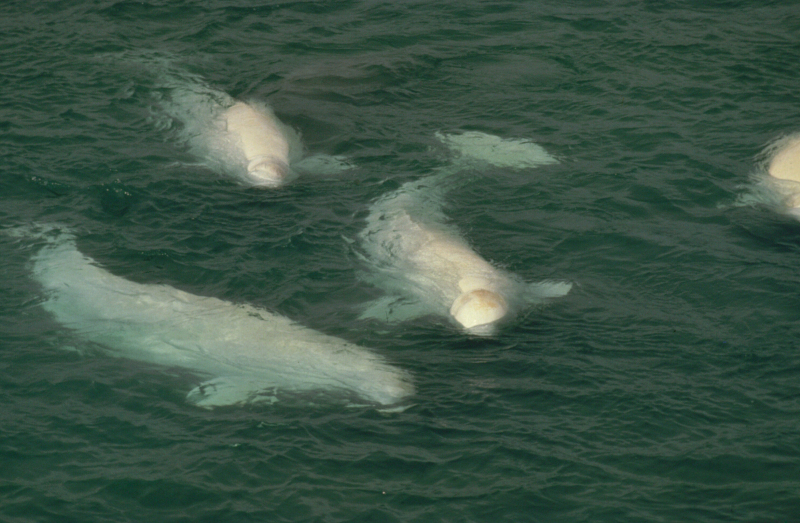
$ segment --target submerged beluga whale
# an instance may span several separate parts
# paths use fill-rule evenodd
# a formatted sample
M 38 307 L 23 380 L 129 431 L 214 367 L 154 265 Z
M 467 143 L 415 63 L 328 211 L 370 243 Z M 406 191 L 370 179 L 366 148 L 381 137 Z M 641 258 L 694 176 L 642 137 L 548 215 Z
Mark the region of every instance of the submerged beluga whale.
M 460 170 L 481 163 L 504 167 L 525 168 L 554 163 L 555 159 L 539 146 L 525 140 L 504 140 L 498 137 L 478 132 L 471 132 L 458 135 L 437 134 L 437 138 L 457 155 L 454 164 L 429 177 L 404 184 L 398 189 L 378 199 L 370 208 L 366 226 L 360 235 L 364 259 L 370 268 L 370 281 L 383 288 L 388 294 L 369 306 L 361 317 L 399 321 L 426 314 L 447 315 L 470 334 L 489 335 L 495 332 L 498 323 L 526 305 L 565 295 L 572 285 L 564 282 L 547 282 L 529 284 L 494 266 L 475 251 L 453 225 L 448 224 L 442 210 L 448 180 Z
M 396 405 L 412 394 L 414 389 L 409 376 L 372 351 L 341 339 L 306 328 L 286 318 L 259 308 L 191 294 L 166 285 L 136 283 L 110 273 L 78 250 L 73 234 L 47 225 L 34 230 L 16 229 L 12 235 L 47 239 L 47 243 L 32 257 L 32 276 L 43 288 L 47 298 L 42 305 L 56 320 L 88 341 L 98 344 L 115 356 L 188 369 L 209 379 L 188 393 L 187 400 L 199 406 L 210 407 L 272 401 L 283 393 L 323 392 L 334 397 L 358 397 L 352 404 L 371 404 L 381 408 Z

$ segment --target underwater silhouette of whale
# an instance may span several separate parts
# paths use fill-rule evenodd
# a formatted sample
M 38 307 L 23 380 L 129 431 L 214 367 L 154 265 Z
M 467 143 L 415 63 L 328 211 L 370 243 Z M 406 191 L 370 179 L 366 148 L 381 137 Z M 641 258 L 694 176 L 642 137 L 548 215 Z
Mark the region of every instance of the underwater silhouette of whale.
M 186 368 L 210 378 L 189 392 L 187 399 L 198 406 L 209 407 L 275 400 L 275 394 L 321 391 L 334 395 L 357 396 L 359 401 L 382 406 L 394 405 L 413 393 L 413 385 L 405 372 L 389 364 L 378 354 L 344 340 L 309 329 L 284 317 L 253 306 L 236 304 L 211 297 L 197 296 L 166 285 L 136 283 L 108 272 L 78 250 L 72 234 L 51 226 L 43 226 L 36 231 L 16 229 L 14 235 L 48 239 L 32 260 L 32 276 L 43 286 L 47 299 L 42 305 L 58 322 L 76 332 L 85 339 L 103 346 L 111 355 L 158 364 Z

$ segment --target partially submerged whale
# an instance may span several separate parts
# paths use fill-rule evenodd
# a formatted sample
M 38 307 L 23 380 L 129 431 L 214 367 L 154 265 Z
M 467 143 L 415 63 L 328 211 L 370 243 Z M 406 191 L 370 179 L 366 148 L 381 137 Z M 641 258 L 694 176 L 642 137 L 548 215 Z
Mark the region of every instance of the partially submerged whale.
M 765 205 L 781 213 L 788 214 L 796 219 L 800 219 L 800 133 L 793 133 L 779 138 L 768 144 L 758 156 L 757 167 L 751 175 L 752 183 L 747 186 L 748 190 L 737 197 L 736 205 L 742 206 L 753 205 Z
M 794 135 L 779 140 L 769 148 L 771 158 L 768 164 L 767 171 L 770 177 L 777 181 L 772 185 L 783 198 L 790 214 L 800 216 L 800 135 Z
M 222 118 L 230 138 L 239 146 L 247 164 L 246 171 L 254 186 L 277 187 L 283 184 L 290 176 L 290 167 L 291 149 L 286 128 L 275 116 L 273 112 L 264 106 L 260 108 L 244 102 L 238 101 L 223 111 Z
M 371 281 L 384 288 L 390 294 L 370 306 L 361 317 L 400 321 L 424 314 L 448 315 L 471 334 L 492 335 L 499 322 L 524 305 L 568 294 L 572 284 L 561 282 L 547 282 L 528 284 L 491 264 L 472 249 L 456 228 L 435 219 L 437 212 L 425 213 L 415 198 L 419 198 L 422 187 L 416 182 L 411 182 L 373 204 L 361 237 L 365 258 L 371 269 L 372 275 Z
M 215 298 L 193 295 L 166 285 L 136 283 L 109 273 L 77 249 L 73 235 L 52 227 L 42 227 L 37 231 L 15 230 L 15 235 L 45 238 L 49 241 L 33 258 L 32 274 L 45 290 L 47 299 L 42 305 L 60 323 L 76 332 L 87 340 L 101 345 L 112 355 L 164 365 L 182 367 L 210 378 L 188 393 L 187 400 L 204 408 L 275 400 L 277 394 L 319 391 L 336 396 L 358 396 L 358 401 L 384 407 L 403 402 L 414 390 L 408 375 L 374 352 L 341 339 L 306 328 L 286 318 L 252 306 L 235 304 Z
M 159 125 L 173 131 L 178 141 L 185 143 L 192 154 L 208 167 L 253 187 L 274 188 L 282 186 L 296 178 L 300 174 L 333 175 L 352 167 L 343 157 L 318 154 L 304 157 L 304 147 L 299 133 L 281 121 L 267 104 L 253 99 L 239 100 L 206 84 L 203 79 L 167 65 L 156 68 L 161 71 L 157 82 L 160 108 L 168 119 Z
M 366 225 L 360 236 L 365 260 L 370 268 L 370 281 L 383 288 L 388 294 L 369 306 L 361 317 L 399 321 L 426 314 L 447 315 L 471 334 L 492 335 L 498 323 L 526 305 L 567 294 L 572 286 L 568 283 L 548 281 L 536 284 L 529 284 L 494 266 L 478 254 L 462 236 L 456 227 L 448 224 L 442 210 L 447 180 L 466 164 L 474 166 L 478 161 L 488 165 L 516 168 L 528 168 L 556 161 L 539 146 L 523 140 L 505 140 L 479 132 L 437 136 L 457 155 L 455 165 L 424 179 L 406 183 L 398 189 L 380 198 L 371 206 Z
M 768 171 L 771 176 L 779 179 L 788 180 L 800 183 L 800 136 L 796 135 L 776 144 L 777 148 L 776 154 L 772 158 L 769 164 Z
M 503 138 L 478 131 L 465 131 L 467 132 L 447 134 L 439 132 L 435 132 L 436 139 L 448 148 L 454 158 L 454 167 L 460 168 L 467 164 L 499 167 L 504 168 L 518 169 L 534 168 L 544 165 L 557 164 L 558 160 L 552 156 L 541 146 L 527 139 L 515 139 Z
M 461 326 L 478 334 L 489 333 L 492 326 L 509 312 L 508 300 L 504 297 L 511 289 L 511 280 L 472 250 L 454 229 L 435 223 L 427 223 L 401 207 L 391 208 L 396 199 L 407 195 L 404 193 L 377 203 L 372 209 L 367 226 L 360 236 L 375 270 L 381 270 L 384 276 L 392 280 L 387 290 L 408 294 L 433 306 L 432 312 L 451 315 Z

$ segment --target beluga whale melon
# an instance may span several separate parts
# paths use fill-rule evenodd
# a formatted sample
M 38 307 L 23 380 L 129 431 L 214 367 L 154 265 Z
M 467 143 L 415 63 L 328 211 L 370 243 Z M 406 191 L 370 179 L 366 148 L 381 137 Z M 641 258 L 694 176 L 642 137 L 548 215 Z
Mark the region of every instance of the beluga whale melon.
M 800 136 L 793 136 L 780 143 L 775 154 L 772 158 L 769 164 L 768 171 L 771 176 L 779 179 L 788 180 L 800 183 Z
M 782 204 L 788 212 L 796 217 L 800 217 L 800 133 L 779 140 L 770 146 L 767 153 L 768 158 L 767 173 L 772 181 L 771 186 L 782 199 Z
M 771 142 L 757 155 L 757 167 L 751 174 L 751 183 L 744 186 L 747 190 L 739 195 L 734 206 L 759 206 L 764 205 L 780 213 L 788 215 L 796 219 L 800 219 L 800 132 L 783 136 Z

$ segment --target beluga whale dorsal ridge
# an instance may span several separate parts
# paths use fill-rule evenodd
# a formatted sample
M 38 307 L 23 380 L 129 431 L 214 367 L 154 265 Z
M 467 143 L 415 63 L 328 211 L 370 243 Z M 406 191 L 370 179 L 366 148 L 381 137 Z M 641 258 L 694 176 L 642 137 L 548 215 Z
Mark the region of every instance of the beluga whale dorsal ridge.
M 88 341 L 106 348 L 111 355 L 162 365 L 182 367 L 208 379 L 186 395 L 188 401 L 203 407 L 211 407 L 261 402 L 313 392 L 336 398 L 353 398 L 351 404 L 397 407 L 414 392 L 409 375 L 373 351 L 338 338 L 309 329 L 284 317 L 256 307 L 188 293 L 167 285 L 136 283 L 108 272 L 77 249 L 74 235 L 57 225 L 14 229 L 11 233 L 17 236 L 47 240 L 45 244 L 32 259 L 32 276 L 42 286 L 47 298 L 41 306 L 58 322 Z

